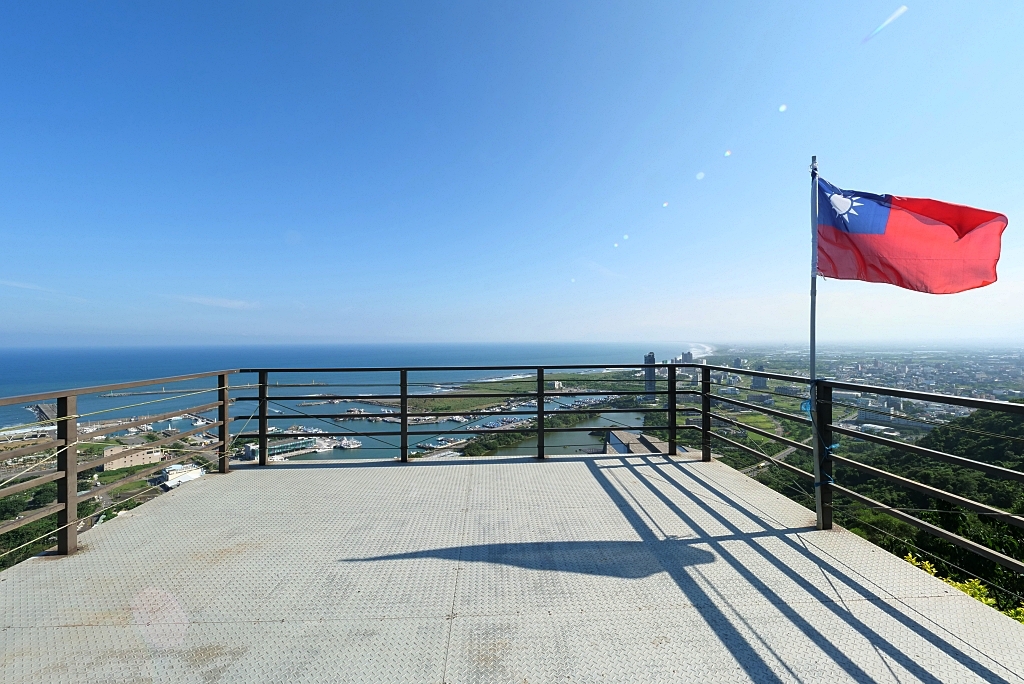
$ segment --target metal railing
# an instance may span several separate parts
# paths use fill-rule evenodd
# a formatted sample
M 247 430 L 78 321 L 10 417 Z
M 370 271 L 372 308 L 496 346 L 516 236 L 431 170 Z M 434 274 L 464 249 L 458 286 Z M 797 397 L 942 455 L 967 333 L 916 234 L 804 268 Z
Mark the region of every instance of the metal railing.
M 19 494 L 51 482 L 57 482 L 57 500 L 12 520 L 0 521 L 0 534 L 8 533 L 45 517 L 56 514 L 58 528 L 47 534 L 56 536 L 56 553 L 64 555 L 77 551 L 78 526 L 86 519 L 78 516 L 79 506 L 86 501 L 106 495 L 127 484 L 144 479 L 169 466 L 202 455 L 201 451 L 189 450 L 107 484 L 78 492 L 79 473 L 99 468 L 112 461 L 127 458 L 142 451 L 165 447 L 186 437 L 218 428 L 218 441 L 206 445 L 204 451 L 216 450 L 220 473 L 229 471 L 229 375 L 238 371 L 227 370 L 10 397 L 0 399 L 0 406 L 55 400 L 55 415 L 32 424 L 42 434 L 55 431 L 55 438 L 0 452 L 0 464 L 30 456 L 52 452 L 21 472 L 0 479 L 0 499 Z M 178 407 L 171 411 L 132 420 L 102 420 L 102 416 L 123 408 L 101 410 L 87 414 L 79 412 L 80 397 L 143 387 L 196 381 L 217 377 L 217 388 L 186 388 L 168 393 L 171 399 L 216 394 L 216 400 L 192 406 Z M 218 419 L 214 422 L 204 422 L 201 426 L 80 463 L 79 446 L 97 438 L 188 413 L 196 415 L 217 409 Z M 83 430 L 83 418 L 94 418 L 97 424 Z M 55 463 L 54 468 L 40 471 L 36 468 L 51 461 Z
M 410 419 L 436 418 L 486 413 L 488 417 L 519 416 L 535 421 L 529 426 L 520 429 L 536 434 L 538 459 L 546 458 L 545 434 L 594 431 L 595 427 L 551 426 L 546 420 L 553 415 L 636 413 L 666 413 L 666 407 L 637 406 L 622 408 L 605 406 L 590 409 L 565 407 L 547 408 L 548 403 L 561 404 L 560 399 L 582 398 L 665 397 L 666 402 L 674 404 L 678 394 L 700 394 L 695 390 L 677 390 L 675 380 L 678 364 L 634 364 L 600 365 L 573 364 L 562 366 L 448 366 L 336 368 L 246 368 L 237 372 L 256 375 L 257 395 L 236 396 L 235 401 L 257 403 L 258 432 L 244 433 L 239 437 L 258 440 L 260 465 L 269 463 L 268 446 L 270 437 L 309 437 L 309 432 L 270 432 L 272 421 L 313 419 L 327 421 L 352 418 L 350 414 L 334 413 L 270 413 L 272 403 L 320 401 L 325 402 L 394 402 L 397 412 L 390 415 L 400 423 L 397 430 L 364 431 L 348 429 L 317 432 L 320 437 L 398 437 L 399 461 L 409 462 L 411 453 L 410 436 L 417 435 L 411 428 Z M 528 386 L 517 392 L 447 392 L 442 395 L 417 394 L 410 392 L 409 373 L 479 373 L 530 373 L 533 377 L 514 380 Z M 397 392 L 314 394 L 269 394 L 272 387 L 293 387 L 292 383 L 272 384 L 271 375 L 338 374 L 392 375 L 392 382 L 372 384 L 397 388 Z M 666 378 L 642 379 L 617 377 L 606 380 L 622 385 L 644 385 L 644 389 L 601 388 L 567 391 L 552 387 L 557 380 L 546 379 L 553 370 L 571 374 L 601 371 L 639 371 L 655 373 L 666 368 Z M 529 400 L 536 403 L 535 411 L 520 411 L 490 407 L 485 411 L 414 411 L 409 408 L 410 400 L 434 400 L 447 399 Z M 676 453 L 678 431 L 696 427 L 676 425 L 676 414 L 698 410 L 682 407 L 675 413 L 669 412 L 669 437 L 667 453 Z M 442 432 L 447 434 L 468 435 L 492 434 L 495 429 L 483 427 L 466 427 Z M 618 425 L 611 428 L 635 429 L 639 426 Z M 591 384 L 601 381 L 596 375 L 586 381 Z M 474 381 L 464 381 L 455 384 L 466 385 Z
M 837 454 L 833 439 L 840 435 L 976 470 L 997 479 L 1024 483 L 1024 472 L 851 428 L 834 421 L 833 390 L 847 391 L 1020 415 L 1024 415 L 1024 404 L 945 395 L 821 379 L 812 384 L 806 377 L 703 364 L 654 364 L 532 366 L 452 366 L 352 368 L 251 368 L 212 372 L 0 399 L 0 406 L 56 400 L 55 437 L 0 453 L 0 462 L 52 450 L 55 468 L 0 483 L 0 499 L 55 481 L 58 487 L 58 501 L 0 525 L 0 535 L 49 515 L 57 514 L 57 553 L 73 553 L 77 547 L 78 505 L 197 454 L 191 450 L 90 491 L 77 492 L 78 474 L 142 449 L 164 446 L 198 432 L 217 428 L 217 442 L 206 446 L 216 452 L 220 473 L 230 472 L 231 446 L 234 440 L 256 440 L 259 465 L 269 465 L 271 437 L 310 437 L 310 431 L 281 431 L 272 424 L 282 421 L 311 420 L 333 426 L 315 433 L 317 437 L 362 437 L 380 441 L 404 463 L 414 459 L 415 439 L 449 435 L 470 438 L 496 434 L 497 429 L 479 424 L 486 417 L 515 417 L 508 430 L 536 436 L 536 458 L 547 458 L 546 435 L 643 428 L 616 421 L 616 414 L 665 415 L 665 425 L 647 428 L 668 434 L 665 456 L 676 455 L 684 431 L 698 432 L 701 461 L 711 461 L 714 442 L 783 469 L 813 486 L 818 529 L 833 527 L 834 496 L 841 496 L 879 511 L 1023 575 L 1023 562 L 858 492 L 836 479 L 835 469 L 849 469 L 889 483 L 1024 528 L 1023 517 Z M 124 389 L 198 381 L 216 377 L 217 387 L 182 390 L 181 397 L 216 393 L 215 400 L 131 421 L 91 428 L 90 437 L 114 433 L 181 414 L 217 411 L 217 420 L 110 456 L 79 463 L 80 426 L 79 397 Z M 395 429 L 359 430 L 340 425 L 353 413 L 300 411 L 299 402 L 330 406 L 345 402 L 372 402 L 389 407 L 388 421 Z M 784 450 L 811 455 L 813 468 L 810 472 L 720 432 L 722 428 L 742 430 L 780 445 Z M 811 430 L 816 439 L 798 440 L 742 421 L 742 414 L 726 415 L 729 408 L 753 412 Z M 768 380 L 795 386 L 784 395 L 802 403 L 797 414 L 752 401 L 749 395 L 760 391 L 771 395 Z M 332 386 L 297 382 L 297 377 L 313 374 L 388 381 L 364 383 L 349 379 L 332 385 L 343 390 L 331 393 L 301 393 L 296 388 Z M 743 388 L 748 398 L 714 392 L 714 388 L 729 386 L 730 375 L 759 380 Z M 602 426 L 557 425 L 556 417 L 604 415 Z M 469 415 L 478 417 L 451 430 L 434 429 L 437 419 Z M 483 402 L 472 409 L 444 410 L 437 405 L 450 399 Z M 236 385 L 234 389 L 256 391 L 229 397 L 231 375 L 255 377 L 253 382 Z M 254 405 L 249 415 L 231 415 L 230 404 Z M 679 424 L 680 415 L 699 415 L 699 424 Z M 699 408 L 678 405 L 687 395 L 699 401 Z M 496 380 L 481 374 L 512 373 L 514 377 Z M 680 386 L 679 372 L 689 373 L 689 383 Z M 231 422 L 245 421 L 232 437 Z M 585 407 L 564 403 L 588 398 Z M 364 384 L 383 391 L 361 393 Z M 453 380 L 438 380 L 443 374 L 457 374 Z M 257 430 L 244 431 L 255 418 Z M 443 385 L 445 392 L 426 391 Z
M 839 495 L 882 513 L 998 564 L 1024 576 L 1024 562 L 935 525 L 896 507 L 886 505 L 846 486 L 836 479 L 835 467 L 848 468 L 908 490 L 996 519 L 1019 528 L 1024 528 L 1024 517 L 967 498 L 837 454 L 834 436 L 841 435 L 982 472 L 993 478 L 1024 483 L 1024 472 L 882 436 L 834 423 L 833 391 L 838 390 L 1024 416 L 1024 404 L 858 384 L 821 378 L 814 383 L 803 377 L 716 366 L 700 366 L 702 370 L 703 434 L 759 459 L 764 459 L 813 485 L 818 529 L 833 528 L 834 496 Z M 710 430 L 707 424 L 710 418 L 738 425 L 737 420 L 712 412 L 708 405 L 710 401 L 718 401 L 811 427 L 816 438 L 808 445 L 746 425 L 742 428 L 790 448 L 812 454 L 813 473 L 803 470 Z M 806 415 L 795 415 L 711 393 L 709 376 L 713 371 L 756 377 L 803 385 L 808 388 Z

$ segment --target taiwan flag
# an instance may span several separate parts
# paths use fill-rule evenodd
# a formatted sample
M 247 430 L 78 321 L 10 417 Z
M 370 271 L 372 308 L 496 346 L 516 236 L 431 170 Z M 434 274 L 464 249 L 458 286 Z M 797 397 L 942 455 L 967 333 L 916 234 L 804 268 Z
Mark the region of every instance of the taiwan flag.
M 996 267 L 1000 254 L 1001 236 L 1008 219 L 1002 214 L 934 200 L 874 194 L 839 189 L 818 177 L 817 272 L 824 277 L 892 284 L 916 291 L 939 294 L 955 293 L 991 284 L 997 280 Z

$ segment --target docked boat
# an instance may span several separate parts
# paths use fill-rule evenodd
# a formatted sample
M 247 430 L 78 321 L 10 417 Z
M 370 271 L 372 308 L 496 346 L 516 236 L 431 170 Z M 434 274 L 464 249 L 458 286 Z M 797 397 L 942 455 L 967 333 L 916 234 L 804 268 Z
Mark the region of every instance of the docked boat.
M 353 449 L 360 448 L 363 444 L 358 440 L 351 438 L 345 437 L 340 440 L 337 444 L 337 448 L 346 449 Z

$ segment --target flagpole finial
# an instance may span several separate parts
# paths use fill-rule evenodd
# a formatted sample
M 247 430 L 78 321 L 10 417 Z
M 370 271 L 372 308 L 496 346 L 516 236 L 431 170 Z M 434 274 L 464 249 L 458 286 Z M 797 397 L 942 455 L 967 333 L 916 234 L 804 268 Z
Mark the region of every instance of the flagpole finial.
M 812 175 L 817 176 L 817 166 L 816 155 L 812 155 L 810 170 Z

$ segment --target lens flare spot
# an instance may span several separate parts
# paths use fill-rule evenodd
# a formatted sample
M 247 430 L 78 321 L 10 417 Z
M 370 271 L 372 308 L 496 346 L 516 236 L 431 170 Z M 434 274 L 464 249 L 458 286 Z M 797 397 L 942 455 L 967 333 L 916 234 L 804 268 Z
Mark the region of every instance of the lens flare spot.
M 613 247 L 617 248 L 620 245 L 617 243 L 613 243 Z
M 697 180 L 701 180 L 705 177 L 705 173 L 703 171 L 696 173 L 696 178 Z
M 728 157 L 732 155 L 731 150 L 726 150 L 724 154 L 725 157 Z
M 786 104 L 782 104 L 781 106 L 780 104 L 778 111 L 781 112 L 786 112 L 788 108 Z
M 629 239 L 629 235 L 628 234 L 624 234 L 623 236 L 623 240 L 627 240 Z
M 668 202 L 664 202 L 662 206 L 664 207 L 668 207 L 669 205 L 669 203 Z
M 571 278 L 571 282 L 574 283 L 576 282 L 575 278 Z

